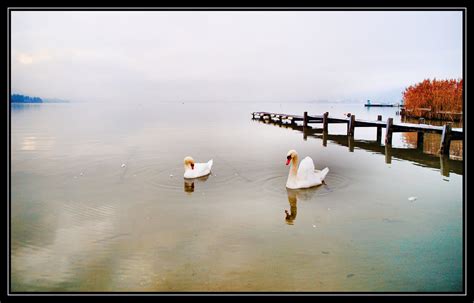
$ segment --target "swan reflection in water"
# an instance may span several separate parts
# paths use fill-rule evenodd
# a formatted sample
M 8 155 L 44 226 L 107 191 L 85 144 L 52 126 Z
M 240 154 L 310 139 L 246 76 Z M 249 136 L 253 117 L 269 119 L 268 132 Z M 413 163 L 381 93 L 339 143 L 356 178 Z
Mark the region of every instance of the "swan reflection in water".
M 286 188 L 287 191 L 288 201 L 290 205 L 290 210 L 285 210 L 285 220 L 288 225 L 293 225 L 297 215 L 297 203 L 298 199 L 301 200 L 311 200 L 315 193 L 324 186 L 327 184 L 323 183 L 323 185 L 309 188 L 305 189 L 292 189 Z
M 190 193 L 194 192 L 195 184 L 196 180 L 198 182 L 206 182 L 210 175 L 210 174 L 207 175 L 202 177 L 190 179 L 184 179 L 184 192 L 189 193 Z

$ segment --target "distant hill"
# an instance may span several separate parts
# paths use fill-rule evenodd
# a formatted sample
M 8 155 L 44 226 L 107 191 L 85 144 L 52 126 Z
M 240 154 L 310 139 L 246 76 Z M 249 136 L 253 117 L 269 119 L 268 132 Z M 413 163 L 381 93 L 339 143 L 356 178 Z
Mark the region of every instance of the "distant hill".
M 43 101 L 41 98 L 37 97 L 32 97 L 24 95 L 17 94 L 13 94 L 10 99 L 11 101 L 11 103 L 43 103 Z
M 44 99 L 37 97 L 32 97 L 24 95 L 18 94 L 12 94 L 11 97 L 11 103 L 69 103 L 70 101 L 62 99 L 54 98 L 44 98 Z

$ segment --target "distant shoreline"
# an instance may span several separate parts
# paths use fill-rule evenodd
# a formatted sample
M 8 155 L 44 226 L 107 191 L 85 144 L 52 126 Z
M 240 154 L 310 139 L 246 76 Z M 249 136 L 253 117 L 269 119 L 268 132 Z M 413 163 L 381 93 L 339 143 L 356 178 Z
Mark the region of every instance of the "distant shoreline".
M 10 97 L 10 103 L 21 104 L 30 104 L 51 103 L 70 103 L 70 101 L 61 99 L 53 98 L 45 98 L 43 99 L 39 97 L 33 97 L 25 95 L 17 94 L 12 94 Z

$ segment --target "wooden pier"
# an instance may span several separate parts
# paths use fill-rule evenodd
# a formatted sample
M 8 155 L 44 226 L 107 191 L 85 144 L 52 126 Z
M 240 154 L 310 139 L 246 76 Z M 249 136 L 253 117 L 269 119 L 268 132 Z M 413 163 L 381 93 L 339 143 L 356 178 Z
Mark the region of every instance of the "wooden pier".
M 450 144 L 452 140 L 463 140 L 464 136 L 462 129 L 452 128 L 450 122 L 443 126 L 436 126 L 423 124 L 424 120 L 420 120 L 420 124 L 408 123 L 393 124 L 393 118 L 388 118 L 386 122 L 382 121 L 382 116 L 378 116 L 377 120 L 366 120 L 356 119 L 355 115 L 348 114 L 345 118 L 330 117 L 328 112 L 321 115 L 309 115 L 305 111 L 302 116 L 298 115 L 264 112 L 252 112 L 253 119 L 266 120 L 283 124 L 296 125 L 296 121 L 301 121 L 306 129 L 310 128 L 309 123 L 323 123 L 323 132 L 328 132 L 328 124 L 341 123 L 347 124 L 347 136 L 353 137 L 356 127 L 375 127 L 377 130 L 377 140 L 380 144 L 382 128 L 385 128 L 385 145 L 392 145 L 392 134 L 395 132 L 415 132 L 419 135 L 417 141 L 419 145 L 423 144 L 423 139 L 424 133 L 435 133 L 441 135 L 441 141 L 439 153 L 442 155 L 449 155 Z

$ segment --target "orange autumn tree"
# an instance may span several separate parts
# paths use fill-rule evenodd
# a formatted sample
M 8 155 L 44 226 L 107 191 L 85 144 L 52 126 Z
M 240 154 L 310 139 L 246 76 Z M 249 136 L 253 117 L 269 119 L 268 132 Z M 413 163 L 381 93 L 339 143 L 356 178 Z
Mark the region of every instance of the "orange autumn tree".
M 462 101 L 463 79 L 456 80 L 452 79 L 446 80 L 426 79 L 423 81 L 413 86 L 407 87 L 403 94 L 403 100 L 406 109 L 416 111 L 420 108 L 431 108 L 431 112 L 447 112 L 458 113 L 462 112 Z

